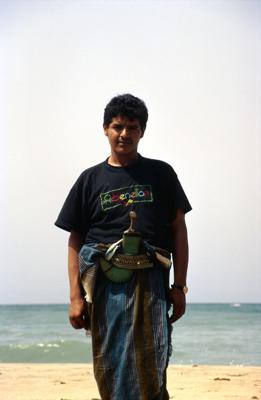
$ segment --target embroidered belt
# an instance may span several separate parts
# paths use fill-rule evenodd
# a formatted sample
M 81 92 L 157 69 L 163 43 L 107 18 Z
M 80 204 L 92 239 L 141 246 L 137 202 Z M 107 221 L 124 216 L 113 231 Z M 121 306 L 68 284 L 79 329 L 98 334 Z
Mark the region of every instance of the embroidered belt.
M 118 253 L 109 260 L 105 258 L 101 257 L 100 260 L 100 266 L 102 270 L 105 274 L 107 278 L 113 282 L 118 283 L 122 283 L 128 281 L 131 277 L 134 271 L 140 269 L 153 268 L 153 263 L 150 258 L 147 254 L 132 255 L 128 255 L 120 253 Z
M 133 255 L 129 255 L 118 253 L 116 256 L 112 257 L 111 261 L 113 265 L 119 268 L 130 269 L 139 269 L 150 268 L 154 265 L 153 264 L 147 254 Z

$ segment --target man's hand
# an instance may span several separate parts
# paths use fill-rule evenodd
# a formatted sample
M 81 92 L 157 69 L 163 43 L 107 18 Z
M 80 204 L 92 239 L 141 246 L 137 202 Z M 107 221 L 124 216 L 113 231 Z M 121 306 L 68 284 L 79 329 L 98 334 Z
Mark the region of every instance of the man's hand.
M 174 264 L 174 281 L 177 285 L 182 286 L 186 286 L 186 280 L 188 261 L 188 246 L 187 231 L 184 212 L 182 209 L 177 209 L 176 219 L 172 223 L 172 252 Z M 170 319 L 170 323 L 173 323 L 179 319 L 185 313 L 186 305 L 186 300 L 184 292 L 178 288 L 173 287 L 169 292 L 169 300 L 173 306 L 173 311 L 172 315 Z
M 83 328 L 88 329 L 88 325 L 85 318 L 87 311 L 87 304 L 85 300 L 82 296 L 82 288 L 79 270 L 79 264 L 78 255 L 83 242 L 83 240 L 81 236 L 78 232 L 72 231 L 69 238 L 68 247 L 68 268 L 70 288 L 70 296 L 71 302 L 69 308 L 69 319 L 72 326 L 76 329 L 81 329 Z
M 172 288 L 169 292 L 169 300 L 173 306 L 173 311 L 172 315 L 170 319 L 170 323 L 172 324 L 184 315 L 186 307 L 186 301 L 185 294 L 180 290 L 176 288 Z
M 86 303 L 84 299 L 76 299 L 78 300 L 71 301 L 71 303 L 69 306 L 69 319 L 72 326 L 76 329 L 81 329 L 83 328 L 88 329 L 88 326 L 84 318 L 85 313 L 86 315 L 87 310 Z

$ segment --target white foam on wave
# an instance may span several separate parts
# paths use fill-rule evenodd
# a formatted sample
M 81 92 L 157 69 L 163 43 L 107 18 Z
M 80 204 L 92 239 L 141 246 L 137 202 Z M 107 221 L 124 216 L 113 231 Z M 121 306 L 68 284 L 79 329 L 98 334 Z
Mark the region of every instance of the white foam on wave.
M 231 307 L 241 307 L 241 304 L 239 303 L 235 303 L 231 304 Z
M 43 343 L 39 343 L 38 342 L 37 347 L 46 347 L 50 348 L 51 347 L 60 347 L 60 345 L 56 343 L 49 343 L 45 344 Z
M 20 344 L 16 345 L 12 346 L 12 347 L 22 349 L 27 349 L 31 346 L 28 344 Z

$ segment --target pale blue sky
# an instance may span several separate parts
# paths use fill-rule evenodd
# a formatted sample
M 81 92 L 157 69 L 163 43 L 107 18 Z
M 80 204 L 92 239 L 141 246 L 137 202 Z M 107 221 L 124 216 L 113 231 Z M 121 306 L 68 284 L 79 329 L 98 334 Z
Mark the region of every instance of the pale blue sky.
M 130 92 L 144 99 L 149 109 L 149 122 L 139 150 L 144 156 L 166 160 L 175 168 L 194 209 L 187 217 L 190 243 L 189 288 L 188 302 L 261 302 L 261 236 L 260 232 L 261 220 L 261 154 L 260 112 L 261 108 L 261 1 L 25 1 L 0 1 L 0 16 L 1 192 L 1 274 L 0 303 L 41 303 L 68 302 L 67 264 L 67 234 L 52 226 L 70 188 L 82 170 L 105 159 L 110 151 L 102 130 L 103 109 L 111 97 L 119 93 Z

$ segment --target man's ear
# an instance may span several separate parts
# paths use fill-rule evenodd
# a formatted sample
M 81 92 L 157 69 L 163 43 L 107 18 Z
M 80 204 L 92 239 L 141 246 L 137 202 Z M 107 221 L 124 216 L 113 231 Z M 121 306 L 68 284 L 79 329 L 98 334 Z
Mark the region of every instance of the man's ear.
M 108 126 L 104 124 L 103 127 L 104 132 L 105 136 L 108 136 L 107 130 L 108 128 Z

